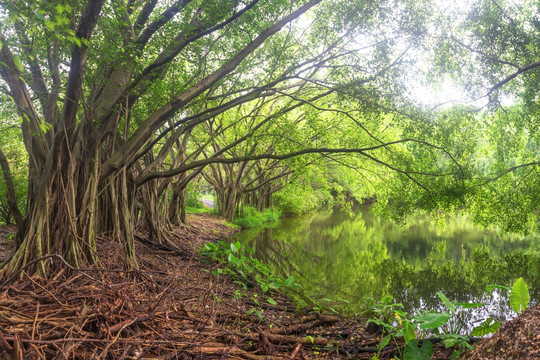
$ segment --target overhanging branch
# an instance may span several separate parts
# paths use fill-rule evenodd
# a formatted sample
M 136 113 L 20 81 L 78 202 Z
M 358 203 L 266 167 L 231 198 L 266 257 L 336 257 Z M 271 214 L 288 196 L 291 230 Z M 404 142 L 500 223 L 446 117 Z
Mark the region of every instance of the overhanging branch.
M 310 154 L 351 153 L 356 153 L 369 158 L 372 160 L 393 170 L 410 176 L 412 174 L 438 177 L 451 175 L 449 174 L 437 174 L 414 171 L 401 170 L 374 157 L 374 156 L 367 154 L 367 152 L 383 148 L 402 143 L 413 142 L 424 144 L 436 148 L 440 148 L 420 140 L 412 139 L 407 138 L 364 148 L 309 148 L 285 154 L 260 154 L 248 156 L 243 156 L 227 158 L 223 158 L 214 156 L 206 159 L 195 161 L 172 170 L 150 173 L 136 180 L 137 187 L 153 179 L 175 176 L 183 172 L 196 168 L 203 167 L 208 165 L 217 163 L 222 164 L 229 164 L 255 160 L 268 159 L 283 160 L 302 155 Z

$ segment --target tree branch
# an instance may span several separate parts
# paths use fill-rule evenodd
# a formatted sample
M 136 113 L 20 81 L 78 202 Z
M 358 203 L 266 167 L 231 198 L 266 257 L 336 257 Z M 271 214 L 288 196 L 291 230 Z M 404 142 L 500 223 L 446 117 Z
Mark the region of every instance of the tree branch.
M 23 120 L 21 125 L 23 137 L 26 149 L 31 156 L 31 167 L 38 169 L 44 162 L 48 149 L 48 145 L 41 136 L 42 134 L 39 117 L 34 108 L 28 88 L 22 78 L 21 72 L 15 62 L 13 54 L 3 36 L 0 33 L 0 42 L 2 46 L 0 50 L 0 75 L 8 85 L 19 114 Z
M 178 0 L 165 11 L 141 33 L 136 42 L 137 45 L 144 47 L 153 34 L 169 21 L 183 8 L 193 0 Z M 144 25 L 148 19 L 158 1 L 156 0 L 151 0 L 146 3 L 136 20 L 134 26 L 135 31 L 138 32 Z
M 520 69 L 519 65 L 515 63 L 508 61 L 499 59 L 484 52 L 480 50 L 475 49 L 470 46 L 463 43 L 453 36 L 450 38 L 461 46 L 474 53 L 476 53 L 490 60 L 501 64 L 508 65 L 509 65 L 518 69 Z
M 88 42 L 96 24 L 105 0 L 88 0 L 88 1 L 82 13 L 81 18 L 75 36 L 80 39 L 85 40 L 78 46 L 73 44 L 71 63 L 65 94 L 65 97 L 61 120 L 63 128 L 72 130 L 75 125 L 76 115 L 81 92 L 88 48 L 85 42 Z
M 493 182 L 497 180 L 503 176 L 518 169 L 525 167 L 531 166 L 535 166 L 540 165 L 540 161 L 534 161 L 532 162 L 515 166 L 507 169 L 500 173 L 496 176 L 492 178 L 485 180 L 484 184 L 486 184 L 490 182 Z
M 194 85 L 175 97 L 168 103 L 157 110 L 146 119 L 139 127 L 125 144 L 103 164 L 102 169 L 103 178 L 109 175 L 129 161 L 136 151 L 146 143 L 151 135 L 179 110 L 205 91 L 222 78 L 236 69 L 239 64 L 249 55 L 265 42 L 268 38 L 276 33 L 285 25 L 295 19 L 308 10 L 323 0 L 311 0 L 293 12 L 289 14 L 263 31 L 249 44 L 242 49 L 227 62 L 215 71 Z
M 215 163 L 220 164 L 229 164 L 264 159 L 269 159 L 282 160 L 302 155 L 320 153 L 324 154 L 335 153 L 356 153 L 367 157 L 398 172 L 405 174 L 414 174 L 438 177 L 451 175 L 449 174 L 436 174 L 414 171 L 407 171 L 396 168 L 366 153 L 366 152 L 388 147 L 397 144 L 410 142 L 414 142 L 431 145 L 423 141 L 408 138 L 363 148 L 311 148 L 300 150 L 285 154 L 261 154 L 249 156 L 243 156 L 227 158 L 219 158 L 215 156 L 202 160 L 194 161 L 178 168 L 166 171 L 147 174 L 145 177 L 141 177 L 136 180 L 137 185 L 140 186 L 148 181 L 156 178 L 169 177 L 177 175 L 185 171 Z M 436 148 L 436 146 L 430 145 Z
M 521 74 L 528 71 L 540 66 L 540 60 L 525 66 L 499 82 L 490 88 L 486 96 L 490 97 L 490 96 L 493 92 L 512 80 Z

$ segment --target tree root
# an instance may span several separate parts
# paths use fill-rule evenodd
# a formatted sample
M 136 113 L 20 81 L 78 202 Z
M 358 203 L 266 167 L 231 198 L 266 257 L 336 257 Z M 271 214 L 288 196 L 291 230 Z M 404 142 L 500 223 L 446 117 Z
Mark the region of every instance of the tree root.
M 262 320 L 254 314 L 247 315 L 248 309 L 252 308 L 251 299 L 264 297 L 256 287 L 240 299 L 235 298 L 236 285 L 227 277 L 215 277 L 193 259 L 193 252 L 187 259 L 174 253 L 145 249 L 143 258 L 138 259 L 140 270 L 125 271 L 117 268 L 122 256 L 122 244 L 100 243 L 104 246 L 103 266 L 110 269 L 85 269 L 68 266 L 59 254 L 47 257 L 63 265 L 66 271 L 57 273 L 48 280 L 33 277 L 2 285 L 0 289 L 0 354 L 1 359 L 42 358 L 95 359 L 99 358 L 122 359 L 147 357 L 178 359 L 206 358 L 253 359 L 295 359 L 312 357 L 314 351 L 342 360 L 350 354 L 362 354 L 358 349 L 364 347 L 371 351 L 374 336 L 360 343 L 357 339 L 365 334 L 363 322 L 343 319 L 337 316 L 303 312 L 295 313 L 288 299 L 278 294 L 271 295 L 279 304 L 260 307 Z M 132 273 L 140 275 L 137 281 L 133 281 Z

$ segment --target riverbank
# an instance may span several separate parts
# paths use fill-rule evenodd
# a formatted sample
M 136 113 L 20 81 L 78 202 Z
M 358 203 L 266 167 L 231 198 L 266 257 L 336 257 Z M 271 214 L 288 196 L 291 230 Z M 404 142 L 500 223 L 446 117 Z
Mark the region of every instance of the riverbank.
M 150 359 L 233 358 L 252 359 L 313 358 L 319 356 L 334 358 L 346 357 L 347 352 L 356 353 L 359 345 L 376 347 L 377 337 L 363 336 L 364 328 L 361 321 L 343 319 L 336 316 L 319 314 L 313 311 L 296 312 L 294 304 L 279 294 L 273 294 L 276 304 L 267 303 L 257 288 L 247 289 L 243 298 L 238 298 L 236 291 L 241 288 L 227 277 L 213 275 L 214 266 L 202 263 L 196 249 L 206 242 L 215 241 L 235 231 L 216 218 L 205 214 L 189 216 L 190 227 L 175 231 L 176 239 L 183 250 L 182 254 L 150 248 L 140 242 L 136 243 L 140 271 L 124 271 L 120 268 L 122 253 L 121 245 L 101 240 L 98 250 L 105 269 L 67 269 L 46 280 L 28 276 L 24 272 L 21 280 L 0 287 L 0 359 L 38 359 L 66 358 L 89 359 Z M 255 307 L 258 312 L 249 312 Z M 54 257 L 52 261 L 63 261 Z
M 189 217 L 190 226 L 176 231 L 174 236 L 183 250 L 182 254 L 149 248 L 141 243 L 136 243 L 140 270 L 127 272 L 120 268 L 122 253 L 121 245 L 105 241 L 100 242 L 99 252 L 105 269 L 82 269 L 62 271 L 47 281 L 22 274 L 24 278 L 14 283 L 3 285 L 0 290 L 0 359 L 42 358 L 115 359 L 196 359 L 217 358 L 242 359 L 281 359 L 342 358 L 371 359 L 381 338 L 366 331 L 364 319 L 347 319 L 310 310 L 298 311 L 290 300 L 276 292 L 272 294 L 275 304 L 269 304 L 257 287 L 244 289 L 226 276 L 214 276 L 215 265 L 203 264 L 197 250 L 205 242 L 213 242 L 235 232 L 220 219 L 200 213 Z M 449 359 L 451 351 L 444 350 L 442 344 L 433 359 Z M 396 352 L 395 347 L 389 346 L 381 354 L 381 359 L 392 358 Z

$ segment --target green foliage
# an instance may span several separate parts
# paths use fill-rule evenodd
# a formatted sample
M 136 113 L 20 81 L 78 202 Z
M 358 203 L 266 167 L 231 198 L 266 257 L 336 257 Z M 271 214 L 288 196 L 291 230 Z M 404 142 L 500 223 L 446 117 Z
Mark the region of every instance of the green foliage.
M 267 209 L 262 212 L 257 211 L 254 207 L 249 206 L 245 206 L 243 212 L 233 220 L 233 223 L 245 229 L 248 228 L 254 228 L 262 226 L 265 223 L 269 223 L 277 221 L 280 215 L 280 211 L 272 209 Z
M 225 221 L 222 223 L 230 228 L 235 229 L 240 229 L 242 228 L 238 225 L 227 221 Z
M 286 187 L 284 190 L 274 195 L 274 200 L 277 208 L 279 208 L 282 213 L 299 215 L 305 213 L 318 207 L 321 205 L 317 196 L 312 188 L 297 187 L 293 185 Z
M 203 257 L 209 260 L 218 262 L 221 266 L 214 271 L 215 275 L 228 274 L 245 289 L 252 285 L 254 281 L 264 293 L 295 287 L 294 277 L 291 276 L 287 278 L 273 274 L 270 268 L 253 256 L 253 250 L 239 242 L 227 243 L 222 240 L 217 243 L 207 243 L 201 248 L 200 253 Z M 267 301 L 272 304 L 276 301 L 268 296 Z
M 433 352 L 433 346 L 430 340 L 424 340 L 420 348 L 418 346 L 418 340 L 412 340 L 407 343 L 405 350 L 404 360 L 427 360 L 431 359 L 431 356 Z
M 412 318 L 415 323 L 419 324 L 420 329 L 425 330 L 433 330 L 443 326 L 447 323 L 452 314 L 448 313 L 426 312 L 419 315 L 417 315 Z
M 481 337 L 490 334 L 494 333 L 498 330 L 501 325 L 502 324 L 498 321 L 494 321 L 492 317 L 488 317 L 483 323 L 477 326 L 472 330 L 471 335 L 472 336 L 479 336 Z
M 15 188 L 16 198 L 17 204 L 20 210 L 24 214 L 25 207 L 26 201 L 26 195 L 28 186 L 27 175 L 19 171 L 16 172 L 12 171 L 12 176 Z M 7 190 L 5 182 L 0 169 L 0 224 L 13 224 L 14 220 L 9 207 L 7 197 Z
M 438 335 L 447 348 L 454 347 L 472 349 L 468 336 L 455 333 L 448 333 L 444 327 L 449 322 L 450 318 L 458 312 L 458 306 L 467 309 L 483 305 L 475 303 L 466 304 L 450 301 L 443 293 L 437 292 L 438 296 L 446 307 L 447 312 L 437 312 L 431 311 L 412 316 L 410 320 L 406 318 L 407 313 L 396 309 L 401 308 L 403 304 L 392 304 L 392 297 L 387 296 L 378 304 L 372 304 L 372 313 L 378 317 L 369 319 L 368 323 L 373 322 L 382 327 L 383 333 L 387 334 L 381 341 L 378 348 L 379 352 L 386 346 L 392 337 L 403 337 L 405 341 L 404 359 L 429 359 L 433 351 L 432 344 L 427 340 L 422 343 L 422 347 L 418 348 L 418 338 L 423 338 L 430 333 Z M 527 286 L 522 277 L 515 281 L 510 293 L 510 303 L 516 314 L 527 308 L 529 298 Z M 502 324 L 490 317 L 481 324 L 475 327 L 471 332 L 471 336 L 484 336 L 496 332 Z M 501 289 L 508 289 L 504 286 L 489 285 L 486 290 Z M 422 331 L 415 331 L 417 327 Z
M 26 199 L 28 187 L 27 155 L 25 154 L 23 142 L 15 127 L 0 123 L 0 145 L 8 161 L 15 190 L 17 205 L 23 216 L 26 208 Z M 7 189 L 2 170 L 0 168 L 0 224 L 12 224 L 14 220 L 9 207 L 7 197 Z M 0 105 L 0 119 L 5 113 Z
M 519 277 L 514 283 L 511 289 L 509 298 L 510 304 L 513 310 L 518 314 L 523 311 L 528 307 L 529 301 L 529 293 L 527 285 L 522 277 Z
M 405 344 L 405 348 L 399 350 L 403 355 L 403 359 L 430 359 L 433 352 L 432 342 L 425 338 L 432 334 L 437 335 L 448 349 L 454 347 L 458 349 L 471 348 L 468 336 L 450 332 L 446 326 L 452 316 L 456 315 L 458 311 L 458 307 L 463 307 L 470 304 L 462 304 L 450 301 L 443 293 L 439 292 L 437 294 L 447 309 L 447 312 L 442 312 L 426 311 L 408 318 L 408 314 L 400 310 L 402 304 L 396 303 L 392 303 L 392 296 L 385 296 L 380 303 L 372 305 L 371 310 L 376 317 L 368 320 L 382 327 L 383 331 L 386 335 L 379 344 L 378 349 L 379 354 L 392 338 L 398 338 L 403 337 Z M 419 339 L 424 339 L 420 348 L 418 347 L 419 343 Z
M 192 209 L 201 209 L 205 208 L 205 206 L 202 201 L 198 200 L 198 198 L 191 193 L 187 193 L 189 194 L 186 194 L 186 207 L 188 207 Z
M 392 296 L 389 295 L 382 298 L 379 302 L 375 302 L 373 298 L 366 298 L 367 306 L 367 310 L 364 311 L 364 315 L 366 315 L 370 318 L 368 322 L 373 322 L 378 321 L 378 324 L 382 323 L 389 324 L 393 323 L 396 319 L 397 316 L 403 315 L 403 312 L 400 310 L 403 308 L 403 304 L 399 303 L 394 303 Z

